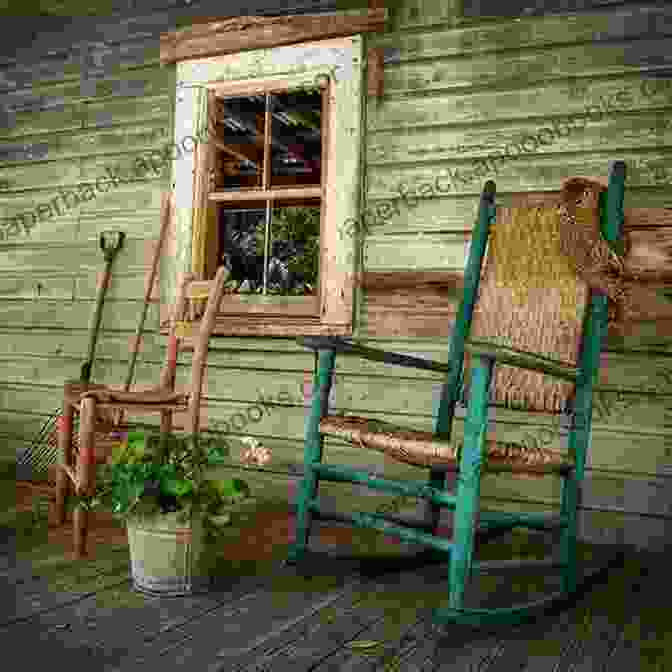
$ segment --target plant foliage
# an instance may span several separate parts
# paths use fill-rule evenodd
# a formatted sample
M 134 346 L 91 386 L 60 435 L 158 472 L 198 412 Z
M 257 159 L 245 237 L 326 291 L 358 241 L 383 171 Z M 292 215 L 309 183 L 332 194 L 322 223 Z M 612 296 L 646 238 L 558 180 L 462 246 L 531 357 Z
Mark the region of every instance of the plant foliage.
M 250 489 L 245 482 L 237 478 L 225 479 L 210 479 L 205 477 L 205 469 L 210 461 L 196 437 L 169 434 L 165 436 L 148 434 L 144 432 L 129 432 L 126 440 L 117 446 L 113 452 L 111 461 L 102 467 L 95 496 L 80 499 L 79 503 L 89 508 L 105 507 L 123 519 L 138 515 L 149 515 L 159 513 L 179 512 L 181 520 L 187 521 L 193 513 L 201 513 L 210 518 L 222 518 L 236 504 L 250 496 Z M 228 446 L 216 446 L 219 458 L 224 453 L 228 454 Z

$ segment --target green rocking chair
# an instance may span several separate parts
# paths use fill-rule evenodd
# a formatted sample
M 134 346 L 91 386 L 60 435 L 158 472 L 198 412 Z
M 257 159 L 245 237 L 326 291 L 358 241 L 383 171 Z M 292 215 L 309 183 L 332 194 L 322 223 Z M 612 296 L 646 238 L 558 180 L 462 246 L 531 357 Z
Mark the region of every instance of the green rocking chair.
M 372 528 L 430 548 L 428 553 L 444 557 L 450 566 L 447 605 L 435 611 L 434 623 L 464 623 L 472 626 L 521 623 L 575 598 L 587 579 L 579 580 L 577 553 L 577 512 L 591 430 L 593 384 L 599 368 L 601 344 L 614 308 L 626 293 L 618 272 L 623 269 L 622 240 L 625 163 L 614 162 L 607 183 L 587 178 L 574 178 L 565 182 L 559 199 L 549 205 L 500 208 L 496 213 L 494 181 L 485 183 L 464 276 L 464 293 L 450 340 L 448 365 L 362 346 L 338 337 L 304 337 L 298 343 L 319 353 L 312 405 L 306 423 L 304 477 L 297 491 L 296 532 L 287 562 L 298 563 L 307 551 L 312 519 L 338 519 L 359 527 Z M 327 415 L 336 353 L 447 374 L 433 432 L 414 431 L 362 417 Z M 465 585 L 473 572 L 492 570 L 492 563 L 478 563 L 473 557 L 476 530 L 501 532 L 518 527 L 561 531 L 559 562 L 513 560 L 513 566 L 561 566 L 561 590 L 540 600 L 503 608 L 470 608 L 465 605 Z M 534 476 L 552 474 L 562 479 L 560 515 L 479 511 L 481 473 L 485 472 L 516 472 Z M 365 513 L 329 514 L 319 509 L 317 491 L 320 480 L 360 484 L 380 491 L 425 499 L 427 515 L 424 522 L 391 522 L 389 516 Z M 571 420 L 567 452 L 487 438 L 488 406 L 494 403 L 517 409 L 570 414 Z M 429 481 L 395 481 L 352 468 L 322 463 L 324 434 L 342 438 L 359 447 L 380 451 L 401 462 L 429 469 Z M 468 398 L 463 441 L 450 438 L 457 403 Z M 454 511 L 452 540 L 436 535 L 441 506 Z M 457 472 L 457 491 L 447 491 L 447 472 Z

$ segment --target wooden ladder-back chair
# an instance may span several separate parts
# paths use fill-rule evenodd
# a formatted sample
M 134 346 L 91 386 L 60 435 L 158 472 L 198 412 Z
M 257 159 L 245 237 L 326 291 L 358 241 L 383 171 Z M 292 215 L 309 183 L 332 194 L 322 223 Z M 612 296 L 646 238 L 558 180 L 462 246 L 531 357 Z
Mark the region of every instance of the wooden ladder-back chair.
M 297 493 L 296 531 L 288 562 L 296 563 L 306 554 L 312 518 L 345 520 L 356 526 L 375 529 L 430 548 L 430 555 L 447 557 L 451 569 L 446 606 L 435 611 L 435 622 L 480 625 L 523 622 L 575 595 L 584 584 L 577 576 L 577 511 L 591 429 L 593 383 L 599 369 L 601 344 L 607 328 L 612 301 L 617 303 L 624 293 L 616 275 L 621 259 L 616 251 L 622 233 L 625 163 L 615 162 L 607 184 L 586 177 L 565 181 L 559 204 L 495 209 L 495 182 L 485 183 L 465 271 L 463 297 L 451 336 L 448 365 L 362 346 L 337 337 L 305 337 L 298 342 L 319 353 L 312 406 L 306 424 L 304 476 Z M 328 415 L 328 402 L 337 352 L 403 366 L 446 373 L 433 433 L 416 431 L 361 417 Z M 517 527 L 561 531 L 560 561 L 538 560 L 540 568 L 559 565 L 562 569 L 561 590 L 537 601 L 497 609 L 465 607 L 465 585 L 473 571 L 492 571 L 494 563 L 478 563 L 472 558 L 476 530 L 507 531 Z M 561 510 L 551 519 L 547 513 L 479 512 L 481 473 L 516 472 L 532 477 L 549 474 L 562 478 Z M 364 513 L 332 514 L 319 510 L 317 491 L 320 480 L 353 483 L 390 493 L 425 499 L 428 514 L 423 522 L 391 521 L 389 516 Z M 568 452 L 496 440 L 486 436 L 490 403 L 526 410 L 571 414 Z M 349 467 L 322 463 L 324 434 L 342 438 L 359 447 L 381 451 L 397 461 L 430 469 L 429 481 L 394 481 Z M 450 439 L 456 405 L 461 398 L 469 399 L 463 440 Z M 441 506 L 454 511 L 453 540 L 436 535 Z M 447 472 L 457 472 L 457 490 L 449 493 L 446 483 Z M 530 566 L 518 559 L 502 563 L 502 568 Z
M 210 338 L 229 272 L 222 266 L 212 281 L 196 281 L 193 273 L 184 274 L 178 284 L 175 305 L 171 316 L 166 357 L 158 386 L 148 391 L 122 391 L 103 386 L 90 386 L 84 393 L 75 382 L 66 391 L 64 407 L 65 429 L 61 436 L 61 459 L 59 479 L 57 483 L 57 518 L 61 525 L 65 522 L 66 500 L 70 480 L 77 494 L 90 494 L 95 491 L 96 461 L 95 441 L 104 420 L 120 413 L 136 414 L 161 413 L 160 433 L 169 433 L 173 428 L 173 413 L 186 412 L 187 422 L 185 429 L 188 435 L 198 435 L 203 380 Z M 184 337 L 188 335 L 183 327 L 187 310 L 192 318 L 206 297 L 207 301 L 204 314 L 193 337 L 193 357 L 190 389 L 184 393 L 175 391 L 177 357 Z M 85 555 L 88 513 L 81 505 L 73 513 L 75 557 Z M 75 411 L 80 412 L 79 452 L 73 465 L 72 434 L 72 417 Z

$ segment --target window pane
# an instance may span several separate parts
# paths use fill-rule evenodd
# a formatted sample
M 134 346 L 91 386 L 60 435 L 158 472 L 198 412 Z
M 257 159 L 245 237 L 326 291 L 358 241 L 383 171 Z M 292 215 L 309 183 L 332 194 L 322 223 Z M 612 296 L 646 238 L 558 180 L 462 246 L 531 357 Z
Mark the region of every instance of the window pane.
M 307 185 L 319 186 L 321 182 L 321 117 L 322 95 L 319 89 L 314 91 L 298 90 L 287 92 L 277 92 L 270 95 L 272 112 L 271 131 L 271 187 L 293 187 Z
M 220 221 L 221 239 L 220 261 L 229 271 L 228 291 L 234 293 L 249 293 L 282 296 L 317 296 L 319 252 L 320 214 L 319 202 L 283 204 L 271 210 L 268 245 L 266 245 L 266 210 L 261 203 L 255 203 L 253 207 L 243 208 L 220 208 Z M 266 270 L 266 289 L 264 292 L 264 270 Z
M 308 205 L 290 206 L 282 205 L 273 209 L 271 223 L 271 251 L 268 268 L 267 293 L 288 296 L 307 296 L 316 295 L 318 274 L 320 219 L 320 207 Z
M 260 293 L 263 286 L 264 256 L 264 244 L 266 209 L 227 209 L 221 208 L 220 213 L 220 226 L 222 246 L 220 262 L 231 272 L 227 285 L 229 291 L 236 293 Z
M 216 133 L 221 145 L 217 150 L 217 177 L 215 188 L 221 190 L 237 190 L 247 188 L 262 188 L 262 178 L 264 139 L 265 96 L 261 94 L 253 96 L 223 99 L 219 101 L 215 113 Z

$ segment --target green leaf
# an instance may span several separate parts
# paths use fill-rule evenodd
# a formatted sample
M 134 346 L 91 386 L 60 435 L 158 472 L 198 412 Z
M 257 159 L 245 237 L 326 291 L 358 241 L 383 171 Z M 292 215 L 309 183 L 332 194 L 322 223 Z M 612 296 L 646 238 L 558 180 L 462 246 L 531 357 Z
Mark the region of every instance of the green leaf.
M 128 448 L 126 443 L 121 443 L 113 447 L 112 456 L 112 464 L 117 465 L 125 459 Z
M 177 468 L 175 464 L 169 463 L 171 464 L 165 464 L 160 466 L 158 470 L 159 477 L 161 480 L 166 479 L 173 477 L 177 477 Z
M 380 641 L 362 640 L 355 640 L 350 642 L 345 645 L 349 648 L 359 649 L 362 648 L 367 649 L 381 646 L 384 643 Z
M 215 481 L 219 494 L 223 497 L 235 497 L 241 495 L 249 495 L 250 491 L 249 487 L 245 482 L 240 479 L 235 478 L 233 479 L 220 479 Z
M 177 497 L 183 497 L 193 492 L 194 488 L 193 483 L 188 480 L 173 477 L 169 477 L 162 480 L 161 485 L 161 490 L 166 494 L 173 495 Z
M 141 459 L 147 455 L 147 438 L 144 432 L 129 432 L 127 441 L 129 450 L 137 459 Z
M 225 526 L 231 523 L 231 513 L 224 513 L 224 514 L 212 516 L 210 518 L 210 522 L 217 527 Z

